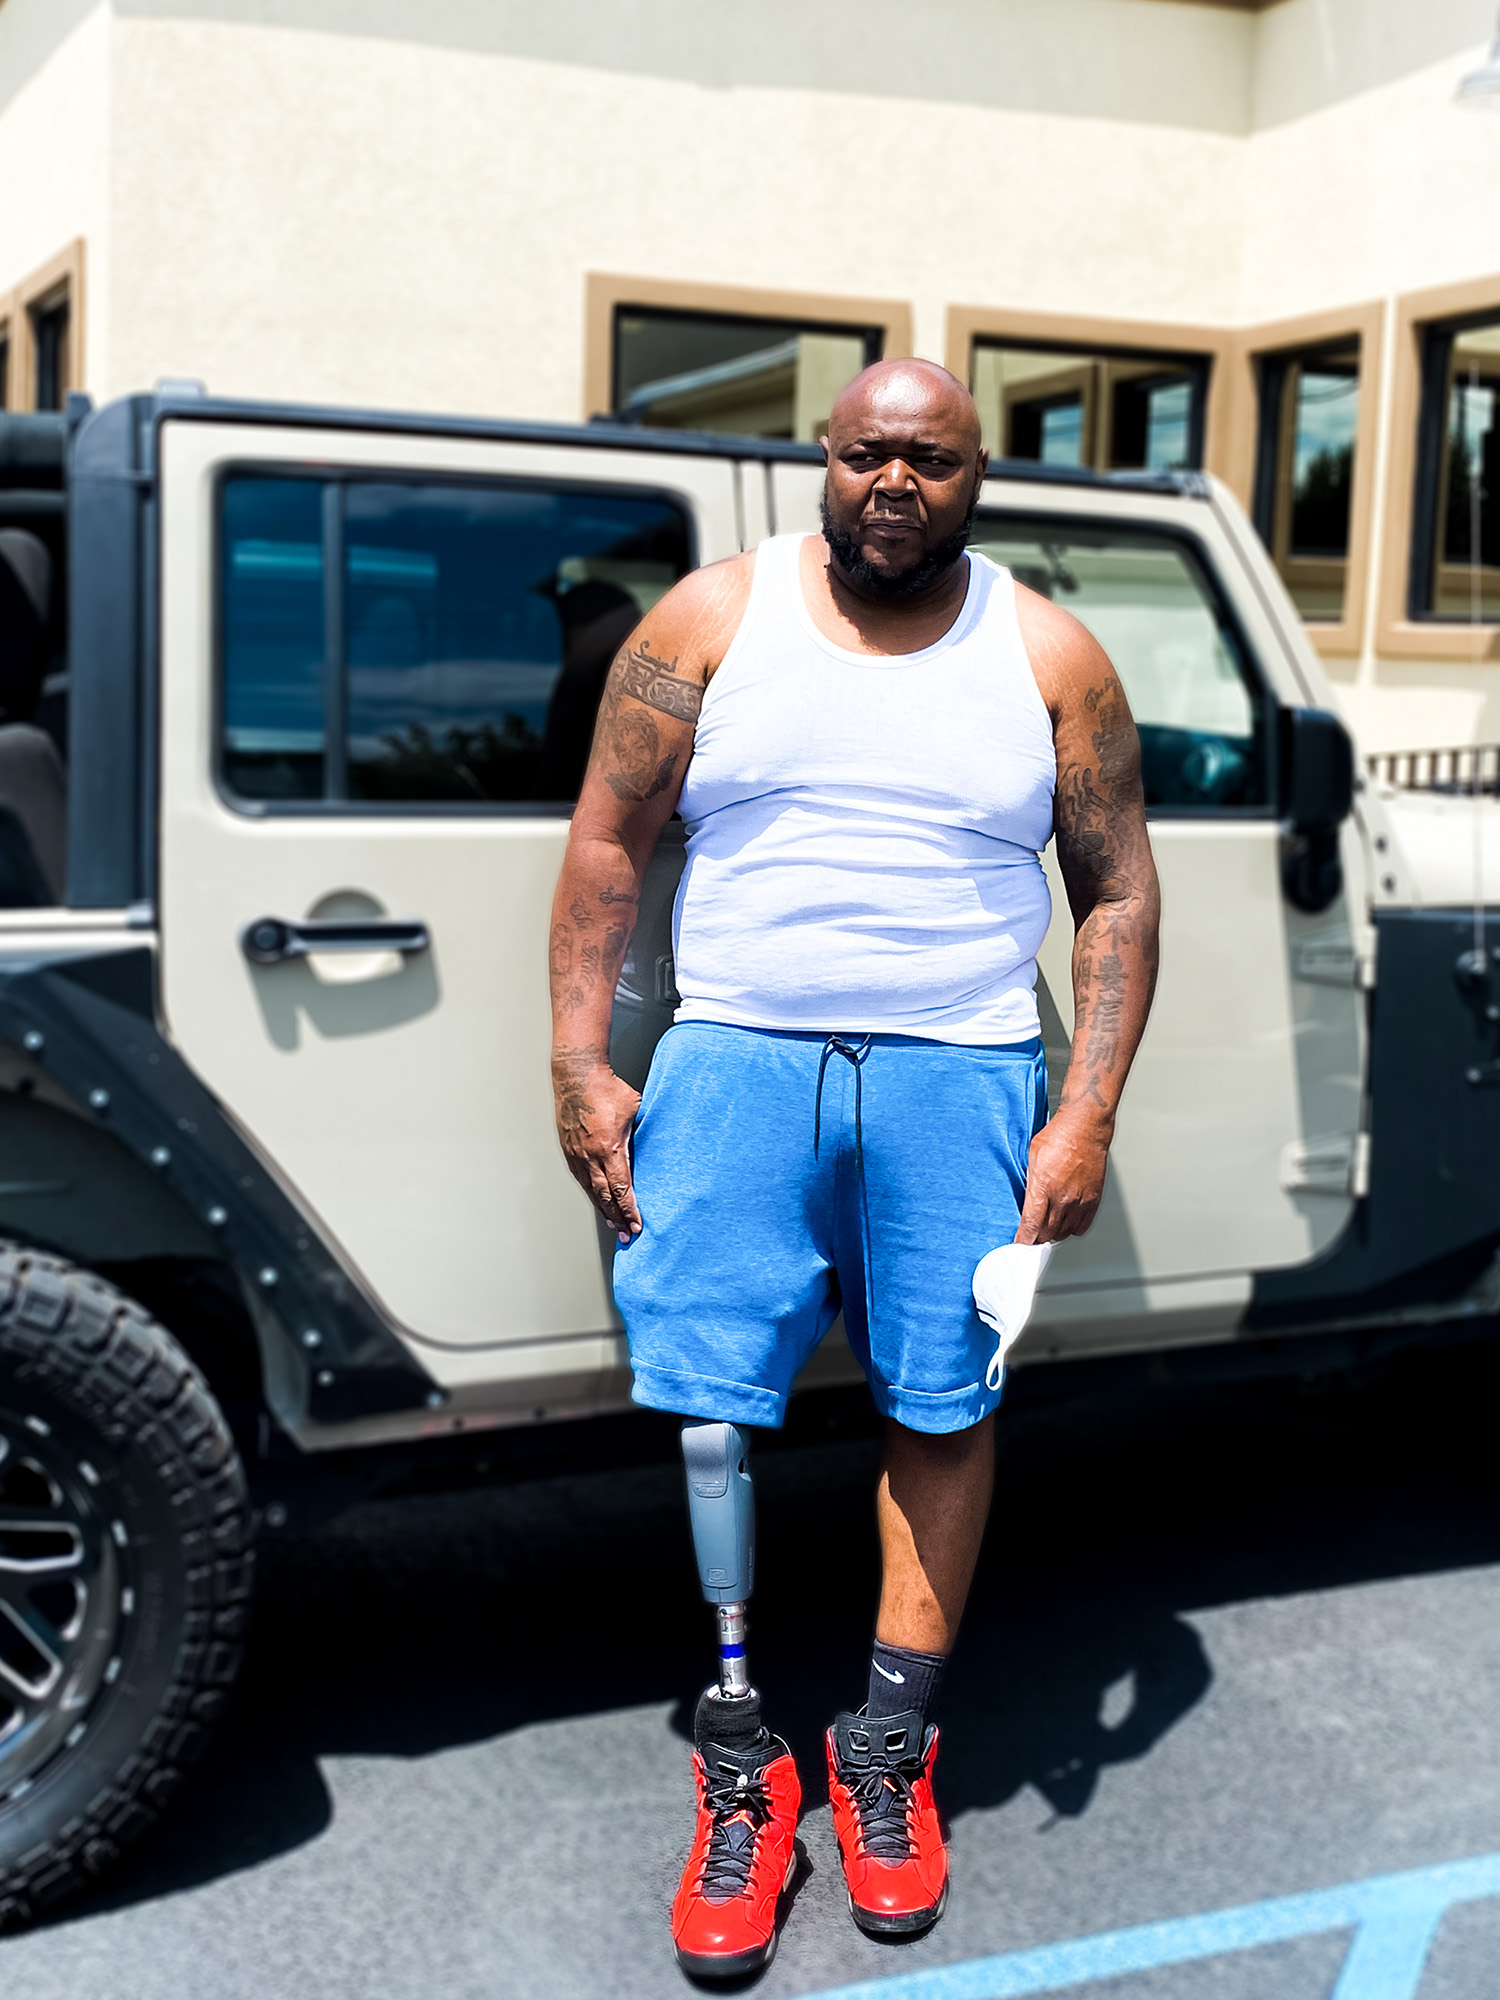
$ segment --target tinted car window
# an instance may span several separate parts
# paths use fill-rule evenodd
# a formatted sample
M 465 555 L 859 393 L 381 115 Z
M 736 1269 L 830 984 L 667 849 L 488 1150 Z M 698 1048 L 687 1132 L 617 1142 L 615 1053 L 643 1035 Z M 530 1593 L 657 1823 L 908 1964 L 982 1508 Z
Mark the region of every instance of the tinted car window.
M 259 799 L 318 798 L 324 793 L 324 606 L 322 488 L 313 481 L 237 477 L 227 482 L 223 495 L 221 580 L 223 689 L 222 714 L 224 772 L 230 787 L 244 796 Z
M 1075 615 L 1098 638 L 1118 672 L 1140 732 L 1147 806 L 1201 809 L 1261 806 L 1269 796 L 1264 744 L 1262 692 L 1207 577 L 1185 544 L 1165 536 L 979 515 L 972 542 L 1028 585 Z
M 630 629 L 691 564 L 688 523 L 677 504 L 655 495 L 479 482 L 233 478 L 226 483 L 223 516 L 224 773 L 230 787 L 246 798 L 495 804 L 568 802 L 577 796 L 607 666 Z

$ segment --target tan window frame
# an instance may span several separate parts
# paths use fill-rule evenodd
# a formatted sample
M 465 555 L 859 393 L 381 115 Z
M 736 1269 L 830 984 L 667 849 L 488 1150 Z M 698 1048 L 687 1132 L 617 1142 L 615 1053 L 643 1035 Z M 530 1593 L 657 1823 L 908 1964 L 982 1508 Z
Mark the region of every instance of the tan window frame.
M 1500 274 L 1486 278 L 1405 295 L 1397 301 L 1388 478 L 1382 550 L 1382 575 L 1376 638 L 1377 651 L 1384 657 L 1480 663 L 1500 661 L 1500 626 L 1490 622 L 1476 630 L 1464 620 L 1412 619 L 1409 614 L 1409 591 L 1412 571 L 1418 432 L 1421 417 L 1422 359 L 1426 330 L 1433 324 L 1500 310 Z
M 584 419 L 611 413 L 615 313 L 619 307 L 638 307 L 783 320 L 802 320 L 814 324 L 881 329 L 884 358 L 906 357 L 912 353 L 912 312 L 909 304 L 899 301 L 678 282 L 590 272 L 586 277 Z
M 1384 332 L 1384 310 L 1378 301 L 1256 326 L 1236 335 L 1225 386 L 1227 448 L 1218 472 L 1248 511 L 1252 511 L 1259 442 L 1259 363 L 1354 343 L 1360 352 L 1360 391 L 1355 441 L 1347 560 L 1344 565 L 1344 611 L 1338 620 L 1304 620 L 1309 639 L 1324 657 L 1358 656 L 1364 641 L 1380 421 Z
M 65 299 L 69 308 L 63 376 L 64 393 L 81 388 L 84 357 L 85 259 L 83 238 L 77 238 L 8 293 L 0 295 L 0 328 L 7 330 L 9 342 L 6 407 L 8 412 L 34 411 L 36 358 L 32 315 Z
M 1107 350 L 1114 358 L 1127 359 L 1138 350 L 1143 360 L 1181 356 L 1207 361 L 1208 373 L 1204 419 L 1204 468 L 1219 473 L 1229 448 L 1223 383 L 1235 342 L 1225 329 L 968 306 L 951 306 L 947 314 L 946 366 L 963 381 L 970 382 L 976 340 L 1071 351 Z

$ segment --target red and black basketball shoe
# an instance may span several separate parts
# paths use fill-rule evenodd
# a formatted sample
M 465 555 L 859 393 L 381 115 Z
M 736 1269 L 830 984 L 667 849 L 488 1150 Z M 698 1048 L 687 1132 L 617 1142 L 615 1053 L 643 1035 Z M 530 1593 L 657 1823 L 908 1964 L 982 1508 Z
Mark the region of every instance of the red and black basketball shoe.
M 948 1860 L 933 1796 L 932 1776 L 940 1733 L 915 1710 L 872 1720 L 853 1714 L 841 1714 L 827 1733 L 830 1798 L 855 1924 L 869 1933 L 886 1936 L 915 1933 L 931 1926 L 942 1914 L 948 1890 Z
M 719 1745 L 700 1732 L 694 1755 L 698 1805 L 695 1838 L 672 1909 L 672 1931 L 678 1962 L 684 1971 L 697 1978 L 728 1978 L 750 1972 L 768 1963 L 775 1951 L 778 1899 L 796 1871 L 795 1837 L 801 1794 L 795 1764 L 786 1744 L 762 1728 L 751 1744 Z

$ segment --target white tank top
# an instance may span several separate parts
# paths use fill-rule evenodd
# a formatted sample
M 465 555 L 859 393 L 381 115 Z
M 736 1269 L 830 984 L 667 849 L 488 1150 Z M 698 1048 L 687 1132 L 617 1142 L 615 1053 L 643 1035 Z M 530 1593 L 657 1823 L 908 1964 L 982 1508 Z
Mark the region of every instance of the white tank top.
M 782 1030 L 897 1033 L 967 1044 L 1021 1042 L 1037 1035 L 1036 957 L 1052 911 L 1039 853 L 1051 836 L 1056 769 L 1052 729 L 1020 634 L 1011 573 L 972 551 L 964 607 L 944 638 L 918 653 L 882 657 L 846 651 L 819 634 L 804 600 L 799 568 L 802 534 L 762 542 L 741 627 L 706 691 L 679 807 L 687 829 L 687 859 L 673 914 L 678 1018 Z

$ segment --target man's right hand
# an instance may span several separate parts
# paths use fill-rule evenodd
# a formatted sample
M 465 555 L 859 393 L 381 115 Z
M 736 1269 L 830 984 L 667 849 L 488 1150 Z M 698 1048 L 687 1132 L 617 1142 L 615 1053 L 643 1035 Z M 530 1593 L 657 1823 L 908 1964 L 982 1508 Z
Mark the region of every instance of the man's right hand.
M 642 1224 L 633 1189 L 630 1158 L 630 1137 L 641 1100 L 639 1093 L 613 1073 L 596 1048 L 560 1048 L 552 1053 L 552 1073 L 558 1134 L 569 1169 L 623 1244 L 641 1232 Z

